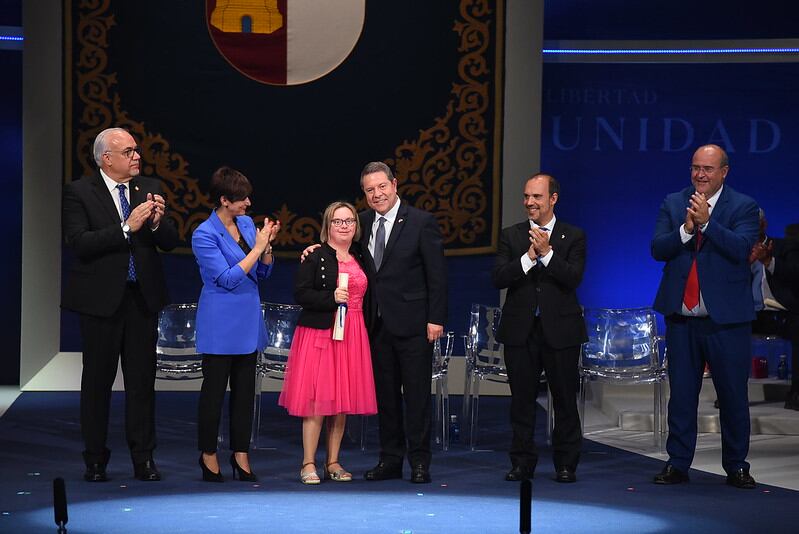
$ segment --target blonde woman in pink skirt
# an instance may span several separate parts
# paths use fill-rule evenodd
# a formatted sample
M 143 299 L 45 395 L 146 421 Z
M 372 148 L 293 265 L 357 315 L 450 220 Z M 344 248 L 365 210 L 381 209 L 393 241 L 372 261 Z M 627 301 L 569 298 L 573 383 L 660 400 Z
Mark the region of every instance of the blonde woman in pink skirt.
M 350 482 L 353 476 L 340 464 L 339 453 L 348 414 L 372 415 L 377 411 L 370 349 L 365 316 L 369 317 L 368 286 L 364 257 L 359 244 L 360 228 L 355 207 L 346 202 L 334 202 L 327 207 L 323 216 L 321 234 L 322 245 L 307 256 L 298 269 L 295 284 L 295 301 L 303 307 L 290 351 L 285 379 L 279 402 L 291 415 L 302 417 L 303 460 L 299 478 L 303 484 L 320 484 L 315 457 L 323 425 L 326 419 L 326 457 L 323 473 L 324 477 L 337 482 Z M 334 325 L 337 321 L 339 329 L 334 340 Z

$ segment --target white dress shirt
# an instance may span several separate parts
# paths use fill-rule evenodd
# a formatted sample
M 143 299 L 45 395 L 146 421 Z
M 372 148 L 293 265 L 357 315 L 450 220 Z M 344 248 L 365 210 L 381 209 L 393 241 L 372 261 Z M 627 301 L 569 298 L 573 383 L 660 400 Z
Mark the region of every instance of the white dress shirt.
M 387 241 L 383 244 L 386 245 L 390 236 L 394 224 L 396 220 L 401 200 L 397 196 L 397 201 L 393 207 L 384 215 L 381 215 L 375 211 L 375 219 L 372 224 L 370 238 L 368 244 L 368 249 L 373 258 L 374 256 L 374 242 L 377 229 L 379 225 L 379 218 L 383 217 L 387 220 L 384 222 L 385 240 Z
M 522 255 L 520 259 L 523 271 L 526 274 L 531 269 L 540 261 L 544 267 L 547 267 L 555 251 L 550 247 L 550 251 L 545 255 L 534 260 L 530 258 L 526 252 Z M 552 219 L 547 223 L 545 225 L 539 226 L 531 220 L 529 220 L 531 229 L 535 227 L 545 229 L 549 235 L 551 245 L 552 233 L 556 220 L 554 213 Z
M 703 299 L 702 292 L 701 281 L 699 287 L 700 290 L 698 306 L 689 311 L 683 302 L 682 306 L 681 314 L 686 316 L 705 317 L 709 315 Z M 716 193 L 707 200 L 709 207 L 709 217 L 710 217 L 723 189 L 723 184 Z M 679 229 L 682 242 L 686 243 L 695 237 L 696 231 L 697 229 L 694 230 L 694 234 L 687 234 L 684 223 Z M 699 231 L 704 232 L 710 221 L 709 219 L 705 224 L 699 226 Z

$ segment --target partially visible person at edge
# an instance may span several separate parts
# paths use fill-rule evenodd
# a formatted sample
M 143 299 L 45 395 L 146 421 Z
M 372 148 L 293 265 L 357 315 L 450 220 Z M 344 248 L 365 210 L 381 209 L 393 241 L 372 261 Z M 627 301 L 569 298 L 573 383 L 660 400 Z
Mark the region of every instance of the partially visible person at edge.
M 752 325 L 753 333 L 765 336 L 776 336 L 788 340 L 791 345 L 792 360 L 791 365 L 793 372 L 790 389 L 787 394 L 784 405 L 785 409 L 799 410 L 799 330 L 799 278 L 796 274 L 799 270 L 799 240 L 790 232 L 799 230 L 796 224 L 786 227 L 785 238 L 771 238 L 766 233 L 768 225 L 765 213 L 761 208 L 760 213 L 760 236 L 750 252 L 753 280 L 753 294 L 755 301 L 756 318 Z
M 339 460 L 347 414 L 373 415 L 377 412 L 370 348 L 364 312 L 364 299 L 368 298 L 368 286 L 363 254 L 359 240 L 361 231 L 354 206 L 346 202 L 331 203 L 324 211 L 321 228 L 321 247 L 309 254 L 298 270 L 295 285 L 295 301 L 303 307 L 292 342 L 284 384 L 278 401 L 291 415 L 302 417 L 303 459 L 299 477 L 303 484 L 319 484 L 320 480 L 314 461 L 323 423 L 326 418 L 326 456 L 323 475 L 332 481 L 347 482 L 352 480 L 352 474 L 344 469 Z M 333 340 L 333 328 L 340 305 L 345 305 L 343 340 Z M 347 274 L 347 284 L 339 284 L 340 274 Z
M 197 227 L 192 236 L 192 248 L 199 267 L 203 285 L 198 303 L 196 327 L 196 344 L 198 352 L 203 354 L 202 362 L 203 380 L 198 409 L 198 447 L 200 451 L 199 463 L 204 481 L 223 482 L 223 477 L 217 456 L 217 436 L 226 387 L 230 384 L 230 463 L 234 477 L 244 481 L 256 481 L 257 477 L 251 469 L 248 455 L 254 408 L 256 357 L 266 344 L 267 336 L 262 316 L 258 282 L 270 276 L 274 263 L 272 244 L 280 228 L 280 223 L 266 219 L 260 230 L 246 213 L 250 205 L 251 184 L 243 174 L 228 167 L 220 167 L 212 176 L 209 195 L 216 207 L 207 220 Z
M 669 379 L 671 393 L 668 408 L 669 435 L 667 441 L 668 461 L 654 479 L 655 484 L 676 484 L 689 482 L 688 472 L 694 457 L 697 435 L 697 409 L 705 363 L 710 365 L 712 378 L 719 400 L 722 447 L 722 465 L 727 474 L 726 483 L 737 488 L 751 489 L 756 485 L 746 460 L 749 448 L 750 424 L 747 388 L 751 362 L 751 323 L 755 316 L 749 260 L 749 254 L 758 236 L 758 207 L 753 199 L 736 191 L 724 183 L 730 169 L 727 153 L 716 144 L 698 147 L 693 156 L 690 167 L 691 186 L 667 196 L 661 205 L 651 245 L 654 260 L 666 262 L 653 308 L 665 316 Z

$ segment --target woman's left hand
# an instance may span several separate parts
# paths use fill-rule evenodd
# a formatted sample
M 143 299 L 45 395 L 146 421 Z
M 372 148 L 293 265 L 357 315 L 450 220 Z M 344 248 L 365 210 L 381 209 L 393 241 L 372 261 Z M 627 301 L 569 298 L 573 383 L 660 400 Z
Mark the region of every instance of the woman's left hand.
M 264 229 L 268 231 L 269 239 L 270 244 L 275 240 L 280 230 L 281 225 L 279 220 L 273 221 L 265 217 L 264 222 Z

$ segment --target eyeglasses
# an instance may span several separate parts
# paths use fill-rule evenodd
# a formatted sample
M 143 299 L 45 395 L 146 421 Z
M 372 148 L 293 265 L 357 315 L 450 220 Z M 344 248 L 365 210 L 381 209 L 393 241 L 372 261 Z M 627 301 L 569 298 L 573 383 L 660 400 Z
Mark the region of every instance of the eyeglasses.
M 335 227 L 347 226 L 347 227 L 356 225 L 356 219 L 354 218 L 340 219 L 336 218 L 331 220 L 331 225 Z
M 130 147 L 120 151 L 107 150 L 103 153 L 120 153 L 124 157 L 128 159 L 132 158 L 134 152 L 141 156 L 142 152 L 141 147 Z
M 707 166 L 691 165 L 690 169 L 692 173 L 698 173 L 701 171 L 708 175 L 712 174 L 719 168 L 711 166 Z

